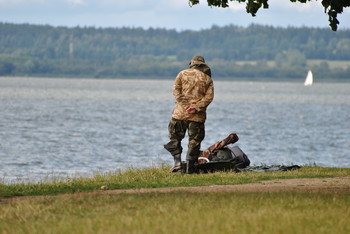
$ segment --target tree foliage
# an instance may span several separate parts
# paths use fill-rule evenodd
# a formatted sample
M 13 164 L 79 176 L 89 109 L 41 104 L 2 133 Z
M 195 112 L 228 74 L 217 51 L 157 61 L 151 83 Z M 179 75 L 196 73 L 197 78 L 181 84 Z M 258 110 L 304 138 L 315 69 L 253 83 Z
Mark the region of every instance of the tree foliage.
M 327 15 L 328 13 L 330 26 L 333 31 L 337 31 L 338 26 L 339 22 L 337 18 L 338 14 L 342 14 L 345 7 L 350 7 L 350 0 L 322 0 L 322 4 Z M 250 15 L 255 16 L 260 8 L 269 8 L 268 0 L 207 0 L 208 6 L 213 6 L 218 7 L 225 8 L 229 7 L 229 1 L 235 1 L 240 3 L 242 2 L 246 2 L 246 12 L 252 14 Z M 194 5 L 199 4 L 200 0 L 189 0 L 190 5 Z M 292 2 L 296 2 L 305 3 L 313 0 L 289 0 Z
M 293 78 L 302 77 L 310 67 L 306 66 L 308 60 L 350 60 L 350 30 L 339 30 L 336 34 L 327 29 L 313 28 L 277 28 L 269 26 L 252 25 L 248 27 L 229 26 L 223 27 L 214 26 L 209 29 L 194 31 L 189 30 L 179 32 L 174 30 L 130 28 L 58 27 L 22 24 L 0 23 L 0 75 L 10 75 L 84 77 L 173 77 L 182 69 L 187 67 L 189 59 L 197 54 L 204 56 L 212 69 L 215 77 L 240 77 L 257 78 L 261 77 L 278 78 Z M 335 70 L 329 66 L 319 67 L 315 65 L 315 75 L 322 77 L 350 78 L 350 66 Z M 74 53 L 70 53 L 70 43 L 73 43 Z

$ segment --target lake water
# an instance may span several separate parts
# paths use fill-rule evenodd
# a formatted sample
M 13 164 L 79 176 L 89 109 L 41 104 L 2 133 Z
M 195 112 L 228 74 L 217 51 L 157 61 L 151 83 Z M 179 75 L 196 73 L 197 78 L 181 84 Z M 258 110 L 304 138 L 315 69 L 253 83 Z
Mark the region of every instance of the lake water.
M 38 181 L 49 178 L 65 178 L 69 176 L 91 176 L 95 173 L 103 173 L 131 167 L 138 168 L 149 167 L 163 163 L 172 164 L 172 159 L 169 153 L 163 149 L 163 144 L 167 143 L 167 127 L 174 104 L 172 93 L 173 80 L 118 80 L 26 78 L 0 78 L 0 182 L 13 183 L 24 181 Z M 350 83 L 317 83 L 310 87 L 304 87 L 302 79 L 299 83 L 277 82 L 241 82 L 215 81 L 215 99 L 208 109 L 208 118 L 206 124 L 206 137 L 202 144 L 202 150 L 235 131 L 241 139 L 236 144 L 247 154 L 251 161 L 251 165 L 271 164 L 286 165 L 294 164 L 303 165 L 315 164 L 327 167 L 350 167 Z M 183 143 L 185 151 L 183 159 L 187 149 L 187 137 Z

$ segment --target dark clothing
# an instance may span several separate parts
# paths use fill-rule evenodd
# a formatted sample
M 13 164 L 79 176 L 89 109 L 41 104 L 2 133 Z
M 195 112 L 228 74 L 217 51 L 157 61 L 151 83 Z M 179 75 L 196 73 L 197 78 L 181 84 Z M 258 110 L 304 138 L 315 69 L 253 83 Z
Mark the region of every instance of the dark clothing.
M 206 74 L 211 77 L 211 70 L 209 66 L 207 66 L 207 64 L 199 62 L 197 62 L 195 63 L 191 65 L 190 64 L 190 68 L 193 68 L 198 70 Z

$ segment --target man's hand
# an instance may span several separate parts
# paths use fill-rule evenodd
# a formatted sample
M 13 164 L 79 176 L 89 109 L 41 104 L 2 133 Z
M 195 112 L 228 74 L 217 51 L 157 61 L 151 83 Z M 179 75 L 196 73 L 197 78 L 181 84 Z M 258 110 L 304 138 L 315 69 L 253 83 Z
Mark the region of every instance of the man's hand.
M 193 114 L 197 112 L 196 106 L 197 108 L 196 104 L 191 104 L 186 110 L 188 114 Z

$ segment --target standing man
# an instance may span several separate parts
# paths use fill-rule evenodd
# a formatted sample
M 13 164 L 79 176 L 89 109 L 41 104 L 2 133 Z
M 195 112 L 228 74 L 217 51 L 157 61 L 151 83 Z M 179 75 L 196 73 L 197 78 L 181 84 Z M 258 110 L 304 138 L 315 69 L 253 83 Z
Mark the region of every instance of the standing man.
M 202 56 L 194 56 L 189 64 L 189 68 L 180 72 L 176 77 L 173 88 L 173 92 L 176 102 L 168 128 L 170 141 L 164 146 L 171 154 L 174 158 L 174 166 L 171 170 L 172 173 L 181 170 L 181 157 L 182 149 L 181 142 L 185 135 L 186 131 L 188 131 L 189 140 L 186 158 L 186 173 L 190 174 L 194 172 L 194 164 L 197 160 L 200 153 L 200 149 L 201 143 L 205 136 L 205 128 L 204 124 L 206 119 L 206 110 L 208 106 L 212 101 L 214 96 L 214 91 L 213 82 L 211 78 L 211 71 Z

